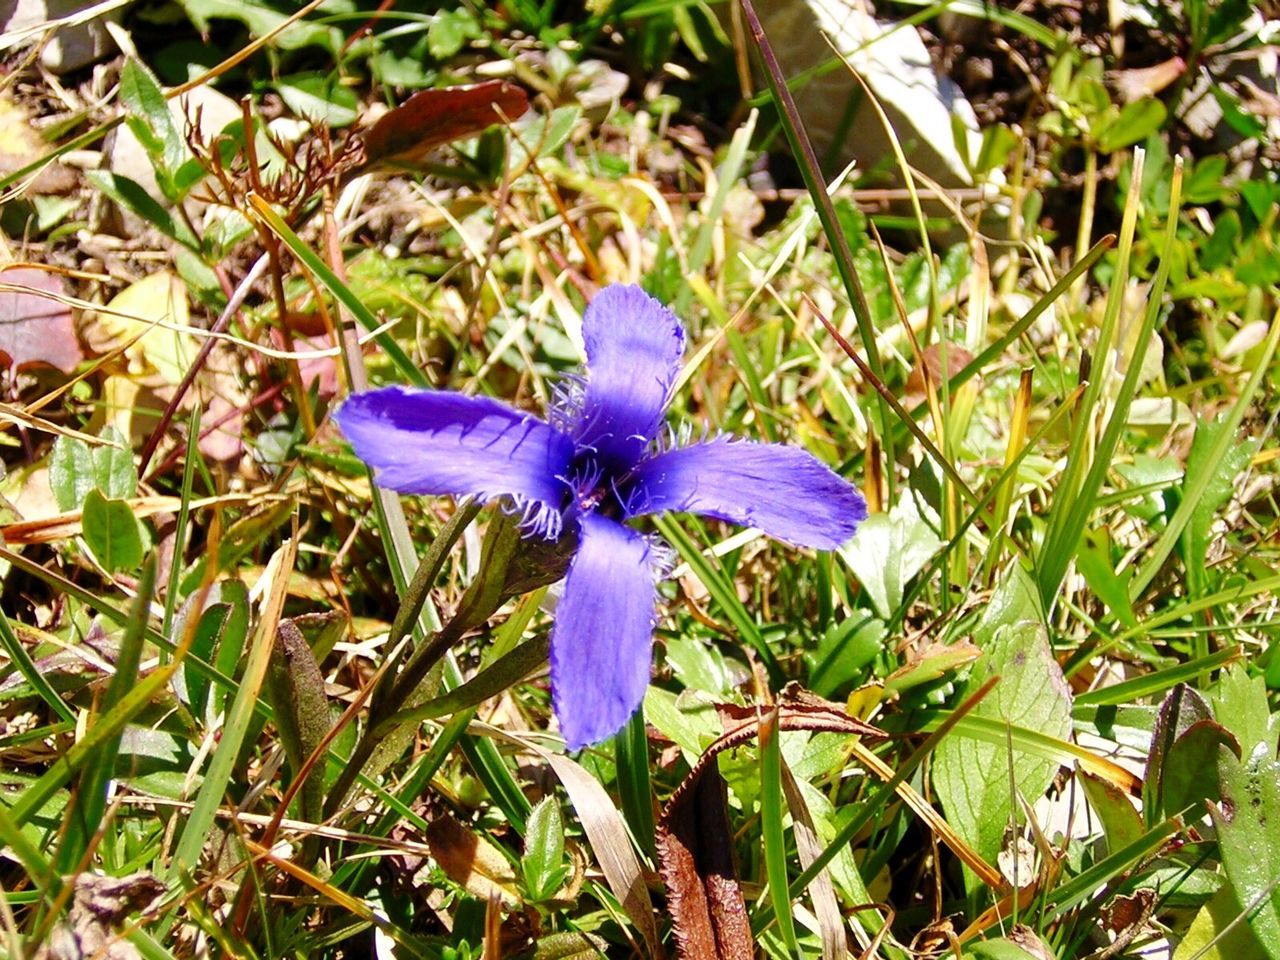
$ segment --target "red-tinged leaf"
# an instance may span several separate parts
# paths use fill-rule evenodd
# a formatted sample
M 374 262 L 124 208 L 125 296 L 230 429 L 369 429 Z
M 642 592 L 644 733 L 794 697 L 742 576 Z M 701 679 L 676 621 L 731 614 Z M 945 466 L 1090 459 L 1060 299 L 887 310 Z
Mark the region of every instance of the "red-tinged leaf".
M 432 150 L 448 142 L 476 135 L 491 125 L 518 118 L 528 109 L 528 97 L 522 88 L 500 81 L 490 81 L 485 83 L 419 91 L 402 104 L 381 117 L 363 136 L 367 163 L 372 164 L 379 161 L 410 166 L 420 164 Z
M 39 366 L 51 366 L 65 373 L 71 373 L 82 358 L 70 309 L 53 297 L 65 293 L 61 277 L 54 273 L 30 267 L 18 267 L 0 271 L 0 350 L 0 366 L 20 371 Z M 11 288 L 10 285 L 48 292 L 51 296 Z
M 749 960 L 756 955 L 747 911 L 733 862 L 732 830 L 728 820 L 724 783 L 714 758 L 722 752 L 757 736 L 760 727 L 757 708 L 723 704 L 718 707 L 726 731 L 708 747 L 668 803 L 658 824 L 657 843 L 660 872 L 667 889 L 668 906 L 679 956 L 684 960 Z M 884 731 L 849 716 L 842 707 L 791 686 L 781 694 L 776 723 L 779 730 L 828 731 L 883 739 Z

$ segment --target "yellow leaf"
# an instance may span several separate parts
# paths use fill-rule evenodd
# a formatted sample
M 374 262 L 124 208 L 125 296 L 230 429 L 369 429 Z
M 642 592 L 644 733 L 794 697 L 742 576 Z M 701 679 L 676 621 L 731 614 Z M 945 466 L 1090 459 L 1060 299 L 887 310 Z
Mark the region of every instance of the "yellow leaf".
M 99 313 L 98 322 L 117 344 L 134 341 L 125 351 L 131 373 L 143 376 L 154 374 L 171 386 L 179 384 L 198 351 L 194 339 L 187 331 L 189 315 L 186 287 L 182 280 L 168 271 L 160 271 L 146 277 L 123 290 Z

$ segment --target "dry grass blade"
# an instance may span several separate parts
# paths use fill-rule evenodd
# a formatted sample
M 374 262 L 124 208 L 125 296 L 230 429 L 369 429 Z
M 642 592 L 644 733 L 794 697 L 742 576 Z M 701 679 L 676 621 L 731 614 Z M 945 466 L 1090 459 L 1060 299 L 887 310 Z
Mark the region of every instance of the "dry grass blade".
M 822 868 L 809 886 L 819 927 L 823 960 L 843 960 L 849 952 L 841 913 L 829 869 Z M 791 814 L 797 851 L 802 866 L 806 868 L 816 861 L 823 848 L 810 811 L 799 786 L 784 757 L 781 767 L 783 791 Z
M 900 782 L 894 787 L 901 798 L 956 855 L 959 859 L 972 869 L 977 876 L 993 890 L 1001 891 L 1009 886 L 996 868 L 991 866 L 956 833 L 927 800 L 905 782 Z M 890 767 L 859 743 L 854 743 L 853 753 L 869 770 L 886 783 L 894 782 L 895 774 Z
M 665 956 L 657 931 L 653 908 L 640 863 L 633 849 L 624 819 L 608 794 L 594 777 L 573 760 L 561 755 L 547 755 L 547 761 L 562 783 L 573 804 L 591 847 L 611 889 L 645 941 L 650 956 L 660 958 Z

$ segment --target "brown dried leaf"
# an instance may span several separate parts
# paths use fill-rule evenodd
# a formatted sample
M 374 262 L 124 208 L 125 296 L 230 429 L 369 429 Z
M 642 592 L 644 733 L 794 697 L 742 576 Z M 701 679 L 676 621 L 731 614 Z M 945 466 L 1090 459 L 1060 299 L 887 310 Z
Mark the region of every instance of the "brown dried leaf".
M 148 907 L 167 892 L 165 886 L 150 873 L 141 872 L 118 878 L 84 873 L 75 878 L 73 901 L 66 921 L 58 924 L 51 932 L 48 940 L 35 954 L 37 960 L 79 960 L 86 957 L 103 957 L 109 960 L 132 960 L 142 957 L 137 948 L 123 937 L 118 928 L 131 913 Z
M 419 165 L 432 150 L 448 142 L 472 136 L 497 123 L 518 118 L 529 108 L 527 94 L 519 87 L 497 80 L 478 84 L 419 91 L 402 104 L 381 117 L 363 136 L 367 163 L 385 162 L 403 166 Z
M 0 271 L 0 365 L 19 371 L 38 366 L 51 366 L 65 373 L 71 373 L 82 358 L 70 309 L 53 297 L 65 294 L 62 278 L 57 274 L 30 267 L 14 267 Z M 45 296 L 36 291 L 43 291 L 53 296 Z
M 446 812 L 432 819 L 425 835 L 433 857 L 447 875 L 471 894 L 483 900 L 496 896 L 509 906 L 519 903 L 516 878 L 509 861 L 494 845 Z
M 906 383 L 905 392 L 908 397 L 923 399 L 926 393 L 925 376 L 927 371 L 929 382 L 938 388 L 942 380 L 942 350 L 936 342 L 923 348 L 920 359 L 913 366 Z M 955 376 L 974 359 L 972 354 L 961 345 L 948 342 L 946 350 L 947 380 Z
M 659 820 L 657 842 L 661 874 L 666 886 L 674 936 L 681 960 L 750 960 L 754 955 L 754 943 L 732 855 L 732 832 L 728 819 L 724 785 L 714 758 L 721 752 L 755 737 L 760 729 L 758 708 L 724 704 L 718 706 L 726 731 L 709 746 L 672 797 Z M 818 697 L 792 684 L 780 694 L 778 710 L 778 729 L 841 733 L 883 739 L 885 732 L 848 715 L 841 706 Z

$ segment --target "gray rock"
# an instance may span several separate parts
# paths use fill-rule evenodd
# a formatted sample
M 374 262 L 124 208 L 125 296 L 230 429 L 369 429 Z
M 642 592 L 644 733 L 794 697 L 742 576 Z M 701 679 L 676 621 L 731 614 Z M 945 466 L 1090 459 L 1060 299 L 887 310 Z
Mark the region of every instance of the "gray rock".
M 116 45 L 104 25 L 105 20 L 120 22 L 124 4 L 87 19 L 77 16 L 99 4 L 93 0 L 0 0 L 0 31 L 11 36 L 15 46 L 41 42 L 51 30 L 52 34 L 41 50 L 41 64 L 58 76 L 84 67 L 115 53 Z M 70 21 L 59 26 L 55 21 Z
M 756 7 L 766 34 L 788 78 L 818 67 L 835 56 L 822 35 L 828 34 L 878 98 L 912 166 L 946 187 L 969 186 L 972 179 L 955 144 L 952 119 L 958 119 L 968 138 L 970 155 L 976 155 L 981 139 L 975 113 L 957 85 L 935 71 L 923 41 L 912 26 L 889 31 L 893 25 L 877 22 L 865 12 L 858 0 L 757 0 Z M 795 90 L 796 102 L 808 134 L 830 175 L 854 159 L 863 170 L 884 162 L 896 170 L 890 144 L 880 121 L 857 81 L 842 64 Z M 851 121 L 845 114 L 853 108 Z

